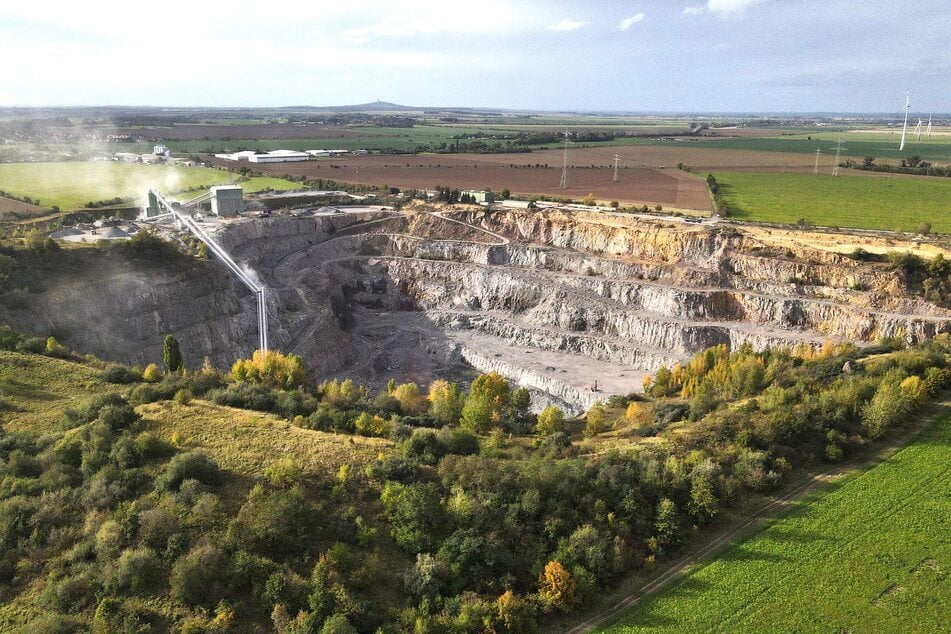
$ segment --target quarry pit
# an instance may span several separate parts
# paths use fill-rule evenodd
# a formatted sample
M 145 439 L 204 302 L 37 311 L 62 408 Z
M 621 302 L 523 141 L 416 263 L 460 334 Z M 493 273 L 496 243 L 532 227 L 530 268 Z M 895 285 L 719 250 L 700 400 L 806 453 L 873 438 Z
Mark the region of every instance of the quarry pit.
M 415 203 L 399 211 L 382 208 L 341 209 L 255 219 L 245 218 L 220 225 L 216 238 L 237 260 L 254 270 L 268 289 L 271 346 L 303 357 L 315 379 L 347 377 L 379 389 L 391 378 L 426 385 L 437 377 L 466 382 L 479 372 L 496 371 L 535 393 L 535 407 L 554 402 L 576 413 L 612 395 L 640 391 L 645 376 L 714 345 L 768 347 L 822 346 L 826 341 L 862 344 L 897 335 L 912 341 L 951 331 L 951 312 L 910 294 L 892 268 L 847 257 L 846 241 L 873 250 L 884 244 L 879 238 L 847 236 L 806 240 L 802 231 L 653 218 L 598 211 L 497 209 Z M 164 271 L 106 268 L 52 283 L 29 303 L 31 310 L 11 310 L 4 316 L 11 325 L 30 331 L 56 332 L 69 346 L 126 363 L 146 363 L 160 358 L 161 337 L 172 333 L 180 340 L 187 365 L 197 368 L 206 356 L 222 368 L 250 354 L 257 337 L 254 298 L 212 260 Z M 889 241 L 888 249 L 915 249 L 915 244 Z

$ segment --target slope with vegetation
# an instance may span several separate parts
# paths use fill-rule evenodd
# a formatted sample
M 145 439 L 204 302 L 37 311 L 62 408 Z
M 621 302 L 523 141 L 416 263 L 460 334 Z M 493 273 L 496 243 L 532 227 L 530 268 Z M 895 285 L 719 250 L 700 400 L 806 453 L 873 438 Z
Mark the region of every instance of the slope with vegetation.
M 951 419 L 946 412 L 932 421 L 926 432 L 887 461 L 811 499 L 807 504 L 751 539 L 739 543 L 658 597 L 624 613 L 611 625 L 597 631 L 621 633 L 707 631 L 798 631 L 937 632 L 945 628 L 950 610 L 947 571 L 951 563 L 951 546 L 948 541 L 948 479 L 951 460 Z
M 848 346 L 793 351 L 712 348 L 685 365 L 659 371 L 646 384 L 648 397 L 616 397 L 590 411 L 585 422 L 565 417 L 556 407 L 530 414 L 530 397 L 496 374 L 482 375 L 468 388 L 437 380 L 426 391 L 413 383 L 392 384 L 375 394 L 349 380 L 310 384 L 299 358 L 270 351 L 236 363 L 228 375 L 209 366 L 193 371 L 111 365 L 79 357 L 46 339 L 43 347 L 6 329 L 0 338 L 0 368 L 42 369 L 64 394 L 51 403 L 52 417 L 41 425 L 7 424 L 29 406 L 14 384 L 3 383 L 4 422 L 0 450 L 0 628 L 30 631 L 152 631 L 425 632 L 533 631 L 557 614 L 583 610 L 607 587 L 634 570 L 653 567 L 732 507 L 741 507 L 750 496 L 778 491 L 797 469 L 841 460 L 891 432 L 949 383 L 949 341 L 943 338 L 905 350 L 894 342 L 863 352 Z M 74 375 L 101 385 L 95 398 L 67 401 L 87 391 Z M 628 443 L 622 450 L 598 451 L 602 439 L 621 436 Z

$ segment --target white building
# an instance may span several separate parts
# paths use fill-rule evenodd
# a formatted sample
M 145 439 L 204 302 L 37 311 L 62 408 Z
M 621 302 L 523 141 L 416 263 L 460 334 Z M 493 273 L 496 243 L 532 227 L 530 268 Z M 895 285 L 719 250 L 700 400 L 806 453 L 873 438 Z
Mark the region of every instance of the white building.
M 254 156 L 256 152 L 248 150 L 250 151 L 244 151 L 232 153 L 228 154 L 228 153 L 215 154 L 216 157 L 219 158 L 232 161 L 249 160 L 249 157 Z
M 289 162 L 306 161 L 311 158 L 308 153 L 296 151 L 279 149 L 263 154 L 254 154 L 248 157 L 249 162 L 258 163 L 266 163 Z

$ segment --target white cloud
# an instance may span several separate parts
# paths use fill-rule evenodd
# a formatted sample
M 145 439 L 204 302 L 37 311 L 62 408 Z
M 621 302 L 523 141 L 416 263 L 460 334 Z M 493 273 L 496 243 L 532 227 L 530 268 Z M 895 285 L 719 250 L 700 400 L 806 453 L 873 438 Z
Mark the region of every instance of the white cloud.
M 573 21 L 566 18 L 557 24 L 548 27 L 549 30 L 564 32 L 573 31 L 583 27 L 589 23 L 586 21 Z
M 741 15 L 745 10 L 763 2 L 765 0 L 707 0 L 706 6 L 689 6 L 684 9 L 683 15 L 688 16 L 701 14 L 706 12 L 724 17 L 731 17 Z
M 620 31 L 624 31 L 628 30 L 631 26 L 640 22 L 645 18 L 645 14 L 642 12 L 640 12 L 635 15 L 628 18 L 623 19 L 620 23 L 619 28 Z

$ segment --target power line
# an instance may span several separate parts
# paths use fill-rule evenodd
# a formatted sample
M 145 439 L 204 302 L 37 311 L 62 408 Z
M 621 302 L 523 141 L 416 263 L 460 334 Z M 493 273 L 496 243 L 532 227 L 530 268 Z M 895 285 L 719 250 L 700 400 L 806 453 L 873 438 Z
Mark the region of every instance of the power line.
M 819 163 L 821 152 L 821 150 L 818 146 L 817 149 L 815 153 L 816 157 L 814 169 L 814 174 L 818 174 Z
M 619 158 L 620 158 L 618 153 L 616 153 L 614 157 L 614 165 L 613 182 L 618 182 L 618 168 Z

